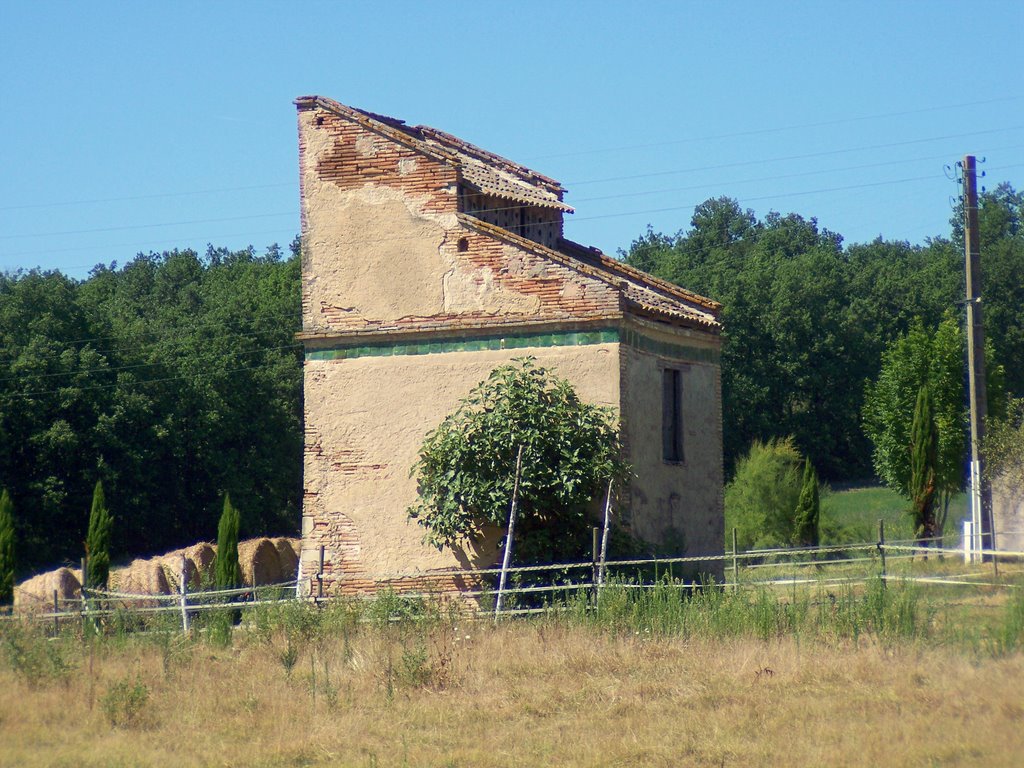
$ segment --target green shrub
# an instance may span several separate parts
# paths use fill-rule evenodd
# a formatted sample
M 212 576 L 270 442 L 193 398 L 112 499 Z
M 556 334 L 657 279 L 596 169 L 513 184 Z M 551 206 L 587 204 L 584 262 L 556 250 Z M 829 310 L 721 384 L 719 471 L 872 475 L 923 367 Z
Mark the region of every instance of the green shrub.
M 123 679 L 114 683 L 103 696 L 100 703 L 106 718 L 112 727 L 137 727 L 144 724 L 144 709 L 150 697 L 149 687 L 137 677 L 133 680 Z
M 773 439 L 765 443 L 755 441 L 746 455 L 738 462 L 735 474 L 725 491 L 726 530 L 737 529 L 738 545 L 743 549 L 776 547 L 788 545 L 794 530 L 793 518 L 799 499 L 802 485 L 800 469 L 801 459 L 791 437 L 783 440 Z
M 74 666 L 71 660 L 72 654 L 63 638 L 50 640 L 38 629 L 25 627 L 15 622 L 0 623 L 0 655 L 12 671 L 31 687 L 36 687 L 47 681 L 66 681 Z

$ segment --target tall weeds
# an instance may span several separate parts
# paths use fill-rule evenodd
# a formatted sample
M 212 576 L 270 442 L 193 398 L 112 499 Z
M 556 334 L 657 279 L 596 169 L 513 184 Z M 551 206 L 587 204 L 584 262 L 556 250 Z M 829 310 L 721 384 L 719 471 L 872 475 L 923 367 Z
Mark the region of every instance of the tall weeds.
M 735 591 L 708 584 L 690 584 L 665 577 L 651 586 L 621 581 L 611 583 L 602 589 L 595 609 L 589 596 L 579 595 L 565 603 L 573 621 L 617 632 L 649 633 L 689 637 L 738 637 L 768 639 L 793 636 L 833 640 L 859 638 L 869 634 L 884 641 L 927 639 L 932 635 L 932 620 L 937 607 L 922 599 L 917 588 L 911 583 L 891 582 L 887 585 L 879 579 L 870 580 L 864 588 L 844 587 L 836 591 L 825 588 L 795 590 L 783 597 L 765 586 Z

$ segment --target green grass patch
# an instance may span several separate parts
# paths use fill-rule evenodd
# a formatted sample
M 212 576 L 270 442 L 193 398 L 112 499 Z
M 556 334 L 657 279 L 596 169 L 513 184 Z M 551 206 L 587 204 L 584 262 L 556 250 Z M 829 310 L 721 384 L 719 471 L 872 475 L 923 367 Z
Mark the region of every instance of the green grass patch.
M 874 541 L 877 536 L 879 518 L 884 521 L 886 536 L 888 540 L 913 538 L 912 520 L 908 512 L 909 501 L 885 486 L 866 486 L 827 493 L 821 500 L 821 524 L 826 544 L 857 541 Z M 949 512 L 944 529 L 944 536 L 956 539 L 959 533 L 959 522 L 965 511 L 966 498 L 964 494 L 959 494 L 950 499 Z

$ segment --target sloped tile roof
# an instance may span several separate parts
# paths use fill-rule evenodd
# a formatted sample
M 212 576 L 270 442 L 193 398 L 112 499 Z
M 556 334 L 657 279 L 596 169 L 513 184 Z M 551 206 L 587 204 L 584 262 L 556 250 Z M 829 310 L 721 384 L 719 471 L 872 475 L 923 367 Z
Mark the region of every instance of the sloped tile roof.
M 467 214 L 459 214 L 458 219 L 465 225 L 494 236 L 553 260 L 568 265 L 617 289 L 623 297 L 625 304 L 648 315 L 717 333 L 721 328 L 719 317 L 721 305 L 709 299 L 648 275 L 592 249 L 588 249 L 570 241 L 563 240 L 564 249 L 555 250 Z M 567 251 L 587 251 L 591 257 L 582 259 Z
M 355 120 L 432 156 L 439 157 L 459 168 L 464 181 L 482 193 L 525 204 L 552 208 L 571 213 L 574 209 L 560 200 L 565 190 L 558 182 L 535 171 L 440 130 L 426 126 L 408 126 L 403 120 L 347 106 L 321 96 L 309 96 L 296 99 L 297 106 L 319 106 Z
M 531 205 L 554 208 L 566 212 L 573 212 L 572 208 L 559 200 L 557 196 L 550 192 L 522 182 L 511 175 L 489 167 L 480 161 L 470 160 L 461 166 L 463 180 L 483 193 L 497 197 Z
M 309 108 L 318 106 L 347 117 L 396 141 L 456 166 L 464 182 L 486 194 L 531 205 L 549 207 L 568 212 L 574 210 L 561 200 L 565 190 L 558 182 L 517 163 L 490 152 L 443 131 L 425 126 L 408 126 L 402 120 L 350 107 L 320 96 L 306 96 L 295 100 L 296 106 Z M 604 254 L 599 250 L 562 239 L 555 250 L 467 214 L 458 214 L 462 223 L 576 268 L 617 288 L 623 297 L 624 304 L 641 313 L 715 332 L 721 329 L 719 318 L 721 304 L 710 299 L 648 274 Z

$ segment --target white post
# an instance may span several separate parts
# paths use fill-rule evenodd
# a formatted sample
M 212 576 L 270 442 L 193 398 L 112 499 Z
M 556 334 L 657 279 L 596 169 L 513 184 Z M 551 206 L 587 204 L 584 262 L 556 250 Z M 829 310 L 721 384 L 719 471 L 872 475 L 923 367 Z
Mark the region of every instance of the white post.
M 180 603 L 182 618 L 183 633 L 188 634 L 190 629 L 190 619 L 187 604 L 187 593 L 188 589 L 187 576 L 187 558 L 182 554 L 180 562 Z
M 963 555 L 964 563 L 971 563 L 973 560 L 973 521 L 965 519 L 963 522 Z
M 606 565 L 607 551 L 610 523 L 610 513 L 612 494 L 613 480 L 609 480 L 604 511 L 604 520 L 600 556 L 598 587 L 603 586 L 606 578 Z
M 508 567 L 510 563 L 513 538 L 513 533 L 520 477 L 523 448 L 521 444 L 518 449 L 513 491 L 510 508 L 508 528 L 505 543 L 505 549 L 499 583 L 499 587 L 495 607 L 495 623 L 502 607 Z
M 982 528 L 981 520 L 982 510 L 982 493 L 979 461 L 975 459 L 970 464 L 970 491 L 972 531 L 971 544 L 972 556 L 976 557 L 982 548 L 981 536 Z

